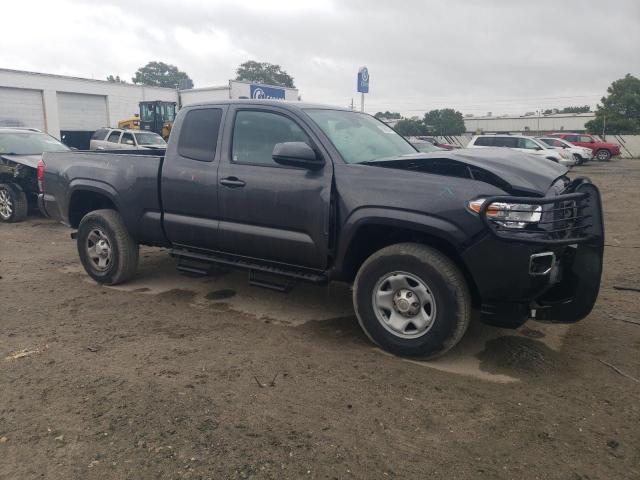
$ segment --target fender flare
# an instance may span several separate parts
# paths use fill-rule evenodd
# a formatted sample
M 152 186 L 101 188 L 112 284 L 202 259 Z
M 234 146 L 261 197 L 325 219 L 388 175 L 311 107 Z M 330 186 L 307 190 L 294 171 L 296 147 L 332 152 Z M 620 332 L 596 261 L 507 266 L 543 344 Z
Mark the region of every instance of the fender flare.
M 80 192 L 93 192 L 104 196 L 110 200 L 115 205 L 117 210 L 121 212 L 123 211 L 120 202 L 117 190 L 107 183 L 102 181 L 85 179 L 75 179 L 70 182 L 68 190 L 67 206 L 66 210 L 67 214 L 67 221 L 69 221 L 70 210 L 71 206 L 71 201 L 75 193 Z
M 461 251 L 464 244 L 468 239 L 468 235 L 464 233 L 460 227 L 447 220 L 420 212 L 380 207 L 363 207 L 353 211 L 343 224 L 339 242 L 337 246 L 336 259 L 336 270 L 341 271 L 344 267 L 344 263 L 354 238 L 361 228 L 368 225 L 385 226 L 410 230 L 431 236 L 452 246 L 457 252 Z

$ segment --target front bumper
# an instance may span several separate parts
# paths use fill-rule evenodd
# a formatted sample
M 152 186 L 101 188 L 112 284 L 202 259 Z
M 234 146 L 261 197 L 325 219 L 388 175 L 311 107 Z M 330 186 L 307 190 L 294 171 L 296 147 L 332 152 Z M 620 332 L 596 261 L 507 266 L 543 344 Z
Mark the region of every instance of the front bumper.
M 486 217 L 486 209 L 493 200 L 488 198 L 481 213 L 490 233 L 469 248 L 461 256 L 475 285 L 483 321 L 498 326 L 515 328 L 521 325 L 530 317 L 564 323 L 575 322 L 587 316 L 593 308 L 598 294 L 602 268 L 604 230 L 600 198 L 597 188 L 584 179 L 573 182 L 570 191 L 562 195 L 529 201 L 561 206 L 568 201 L 577 203 L 571 211 L 579 218 L 563 230 L 558 228 L 558 220 L 549 221 L 549 233 L 542 235 L 524 235 L 522 231 L 516 232 L 512 229 L 497 227 Z M 500 197 L 498 201 L 520 201 L 524 203 L 525 199 L 514 197 Z

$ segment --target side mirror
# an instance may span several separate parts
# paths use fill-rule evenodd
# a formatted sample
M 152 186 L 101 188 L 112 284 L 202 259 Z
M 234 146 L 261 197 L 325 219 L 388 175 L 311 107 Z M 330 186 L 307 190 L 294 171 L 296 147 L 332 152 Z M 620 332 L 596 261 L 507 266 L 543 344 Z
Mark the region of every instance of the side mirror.
M 310 170 L 317 170 L 323 167 L 325 163 L 307 143 L 301 142 L 283 142 L 275 145 L 272 153 L 272 157 L 275 162 L 281 165 L 303 168 Z

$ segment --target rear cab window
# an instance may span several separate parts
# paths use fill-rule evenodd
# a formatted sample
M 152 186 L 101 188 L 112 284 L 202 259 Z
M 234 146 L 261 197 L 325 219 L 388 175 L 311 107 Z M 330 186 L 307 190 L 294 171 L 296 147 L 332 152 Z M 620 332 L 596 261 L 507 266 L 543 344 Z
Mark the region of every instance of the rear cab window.
M 207 162 L 212 162 L 215 156 L 222 116 L 222 109 L 218 108 L 201 108 L 188 111 L 185 116 L 180 128 L 180 135 L 178 141 L 178 154 L 183 157 L 198 161 Z

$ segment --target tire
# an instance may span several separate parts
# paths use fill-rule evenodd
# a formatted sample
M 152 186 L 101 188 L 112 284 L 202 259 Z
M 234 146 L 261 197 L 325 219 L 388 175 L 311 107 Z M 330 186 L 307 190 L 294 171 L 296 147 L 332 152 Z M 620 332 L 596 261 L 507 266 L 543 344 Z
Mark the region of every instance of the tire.
M 125 282 L 135 274 L 137 267 L 139 255 L 139 249 L 138 245 L 128 232 L 119 213 L 109 209 L 91 211 L 80 222 L 77 235 L 77 247 L 80 259 L 88 275 L 99 283 L 107 285 L 115 285 Z
M 596 157 L 598 161 L 609 161 L 611 157 L 611 153 L 607 150 L 603 149 L 601 149 L 596 152 L 595 158 Z
M 583 158 L 579 155 L 577 154 L 573 154 L 573 157 L 576 163 L 576 165 L 582 165 L 584 162 Z
M 419 356 L 431 358 L 444 354 L 459 342 L 468 327 L 471 313 L 471 296 L 463 275 L 454 263 L 442 253 L 424 245 L 413 243 L 401 243 L 384 248 L 370 256 L 362 265 L 354 282 L 353 303 L 360 326 L 371 340 L 385 350 L 401 356 Z M 421 306 L 412 311 L 406 311 L 407 302 L 418 296 Z M 393 320 L 409 324 L 401 331 L 392 327 Z M 392 303 L 393 311 L 380 306 L 386 302 Z M 432 301 L 425 301 L 425 286 L 427 295 Z M 426 328 L 423 320 L 429 316 Z M 414 294 L 411 298 L 407 290 Z
M 11 184 L 0 184 L 0 221 L 7 223 L 16 223 L 26 219 L 28 212 L 28 201 L 25 193 L 19 185 L 10 183 Z

